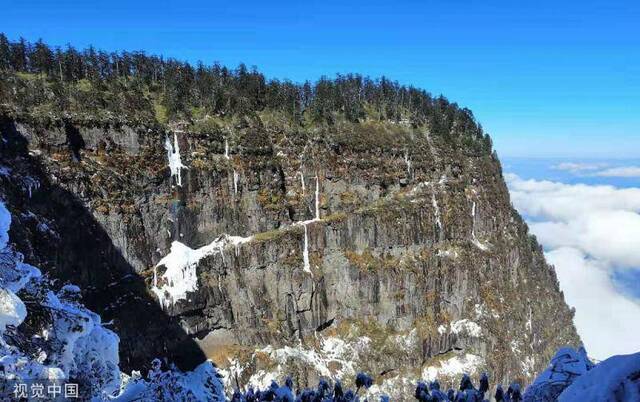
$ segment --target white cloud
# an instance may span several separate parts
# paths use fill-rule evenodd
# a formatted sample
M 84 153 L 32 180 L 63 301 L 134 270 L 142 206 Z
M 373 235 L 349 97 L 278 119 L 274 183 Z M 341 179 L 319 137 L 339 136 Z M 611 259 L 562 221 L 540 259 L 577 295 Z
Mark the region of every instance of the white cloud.
M 628 166 L 626 167 L 619 167 L 606 169 L 599 171 L 594 174 L 595 176 L 606 177 L 614 177 L 633 178 L 637 177 L 640 178 L 640 167 L 636 166 Z
M 571 185 L 549 181 L 523 180 L 509 173 L 506 177 L 514 206 L 524 215 L 533 219 L 530 225 L 532 231 L 548 249 L 564 246 L 576 247 L 590 256 L 605 260 L 610 266 L 640 268 L 640 188 L 623 189 L 602 185 L 595 186 L 579 184 Z
M 640 267 L 640 215 L 636 213 L 622 210 L 609 211 L 605 210 L 595 210 L 589 214 L 571 219 L 565 222 L 542 222 L 529 224 L 531 230 L 547 248 L 568 247 L 575 247 L 595 258 L 602 260 L 616 267 L 627 267 L 631 268 Z
M 555 165 L 551 167 L 556 170 L 568 171 L 572 173 L 580 173 L 586 171 L 597 170 L 607 166 L 607 163 L 582 163 L 566 162 Z
M 615 269 L 640 269 L 640 188 L 623 189 L 604 185 L 567 184 L 547 181 L 525 180 L 509 173 L 506 177 L 514 206 L 528 219 L 531 230 L 545 247 L 549 261 L 554 264 L 568 303 L 576 308 L 576 326 L 590 353 L 597 358 L 605 358 L 613 354 L 637 352 L 639 345 L 637 339 L 629 340 L 630 334 L 640 334 L 640 302 L 617 292 L 610 276 Z
M 570 162 L 563 162 L 550 167 L 555 170 L 566 171 L 575 175 L 606 177 L 610 177 L 633 178 L 640 177 L 640 166 L 626 166 L 610 167 L 609 163 L 598 162 L 600 163 Z
M 555 266 L 561 288 L 569 305 L 576 308 L 575 324 L 581 337 L 587 348 L 589 355 L 601 360 L 616 354 L 626 354 L 637 351 L 640 346 L 637 339 L 640 332 L 640 304 L 619 293 L 612 284 L 608 272 L 609 268 L 597 260 L 590 259 L 578 249 L 565 247 L 561 247 L 546 253 L 547 260 Z

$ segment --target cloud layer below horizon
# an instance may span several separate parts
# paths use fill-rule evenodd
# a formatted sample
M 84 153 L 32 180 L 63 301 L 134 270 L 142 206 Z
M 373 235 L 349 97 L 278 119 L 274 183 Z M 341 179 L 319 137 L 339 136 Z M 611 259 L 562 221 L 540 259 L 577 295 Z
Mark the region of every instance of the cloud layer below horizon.
M 603 359 L 613 355 L 637 352 L 640 345 L 637 338 L 640 333 L 640 301 L 624 293 L 612 279 L 616 272 L 628 270 L 640 270 L 640 188 L 619 188 L 607 185 L 567 184 L 541 180 L 525 180 L 513 174 L 505 174 L 513 204 L 527 220 L 532 232 L 544 247 L 548 261 L 555 266 L 559 281 L 568 304 L 576 309 L 575 324 L 590 355 L 598 359 Z
M 640 166 L 611 166 L 607 163 L 599 162 L 593 163 L 577 162 L 564 162 L 553 166 L 552 169 L 561 171 L 565 171 L 575 175 L 582 176 L 607 177 L 634 178 L 640 178 Z

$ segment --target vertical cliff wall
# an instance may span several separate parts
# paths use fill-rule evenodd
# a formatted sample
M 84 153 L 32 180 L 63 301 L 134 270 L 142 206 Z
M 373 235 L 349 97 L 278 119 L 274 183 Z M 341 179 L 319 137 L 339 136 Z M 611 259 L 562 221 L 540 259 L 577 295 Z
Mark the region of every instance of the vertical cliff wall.
M 14 216 L 20 216 L 22 232 L 13 234 L 26 257 L 62 281 L 72 280 L 83 288 L 87 305 L 108 320 L 121 338 L 123 366 L 138 369 L 157 356 L 166 356 L 188 367 L 208 356 L 225 370 L 227 386 L 248 382 L 262 383 L 291 372 L 302 385 L 320 376 L 349 377 L 356 369 L 376 373 L 376 390 L 411 387 L 414 378 L 455 378 L 461 371 L 490 371 L 496 379 L 530 381 L 561 345 L 579 345 L 570 310 L 563 300 L 553 268 L 546 264 L 541 249 L 511 204 L 497 158 L 429 135 L 428 129 L 387 122 L 343 123 L 304 130 L 258 119 L 243 119 L 200 133 L 149 127 L 67 120 L 42 123 L 16 116 L 3 118 L 2 191 Z

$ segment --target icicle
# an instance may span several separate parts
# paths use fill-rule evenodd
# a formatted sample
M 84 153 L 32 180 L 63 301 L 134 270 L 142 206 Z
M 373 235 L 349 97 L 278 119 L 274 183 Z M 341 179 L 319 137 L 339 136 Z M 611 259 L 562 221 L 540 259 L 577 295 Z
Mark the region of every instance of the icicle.
M 304 271 L 309 273 L 312 277 L 313 275 L 310 267 L 308 243 L 308 234 L 307 223 L 303 223 L 304 231 L 304 244 L 303 255 Z
M 304 176 L 302 172 L 299 172 L 299 173 L 301 180 L 302 195 L 304 196 L 305 194 L 305 183 Z
M 320 210 L 319 191 L 319 179 L 317 175 L 315 177 L 316 181 L 315 198 L 315 218 L 316 220 L 320 220 Z
M 432 192 L 432 204 L 435 211 L 436 224 L 441 231 L 443 229 L 439 207 L 437 203 L 437 201 L 435 197 L 435 193 Z
M 34 190 L 38 190 L 40 186 L 40 184 L 38 180 L 29 176 L 23 179 L 23 187 L 26 187 L 26 189 L 28 193 L 28 197 L 31 198 Z
M 165 144 L 165 148 L 167 151 L 168 161 L 171 173 L 171 177 L 176 177 L 176 184 L 181 187 L 181 169 L 188 169 L 181 163 L 180 151 L 176 133 L 174 133 L 174 140 L 172 145 L 170 138 L 166 136 Z
M 234 194 L 237 194 L 238 192 L 238 186 L 239 174 L 234 168 L 233 173 L 233 178 L 234 190 Z
M 227 138 L 225 138 L 225 157 L 226 159 L 230 159 L 229 152 L 229 146 Z

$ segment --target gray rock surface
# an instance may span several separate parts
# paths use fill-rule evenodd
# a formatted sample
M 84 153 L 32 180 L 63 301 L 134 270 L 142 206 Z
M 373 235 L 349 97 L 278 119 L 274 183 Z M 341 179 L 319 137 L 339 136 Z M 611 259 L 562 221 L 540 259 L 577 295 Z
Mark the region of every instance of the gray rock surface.
M 347 126 L 299 132 L 252 121 L 210 133 L 175 132 L 183 165 L 181 187 L 170 174 L 164 142 L 175 135 L 160 128 L 62 125 L 47 128 L 28 121 L 4 120 L 2 138 L 10 138 L 1 162 L 13 170 L 4 192 L 15 215 L 32 211 L 38 220 L 49 222 L 58 239 L 41 239 L 33 233 L 20 233 L 25 255 L 63 280 L 75 282 L 87 291 L 88 306 L 112 321 L 122 340 L 125 367 L 138 368 L 157 356 L 175 357 L 191 339 L 224 370 L 234 364 L 241 368 L 240 381 L 256 380 L 255 374 L 287 369 L 303 384 L 324 374 L 300 358 L 278 363 L 275 350 L 290 347 L 321 353 L 324 340 L 337 339 L 360 345 L 353 369 L 373 372 L 380 387 L 405 378 L 418 378 L 447 359 L 478 356 L 477 370 L 491 371 L 494 379 L 531 381 L 561 345 L 581 345 L 552 267 L 545 262 L 541 248 L 511 204 L 498 160 L 430 137 L 428 131 L 389 123 L 366 135 L 354 135 Z M 237 246 L 230 244 L 198 261 L 196 290 L 180 301 L 150 308 L 154 313 L 138 320 L 131 315 L 132 300 L 139 300 L 136 314 L 141 315 L 157 300 L 151 289 L 168 267 L 155 265 L 169 253 L 173 240 L 197 250 L 224 234 L 252 238 Z M 16 183 L 29 175 L 42 184 L 30 199 Z M 73 226 L 73 215 L 59 213 L 65 208 L 81 210 L 79 222 L 93 227 Z M 342 361 L 328 368 L 331 373 L 349 374 Z M 82 240 L 97 234 L 96 245 L 88 248 Z M 306 222 L 309 271 L 305 270 L 305 226 Z M 316 212 L 315 177 L 320 185 Z

